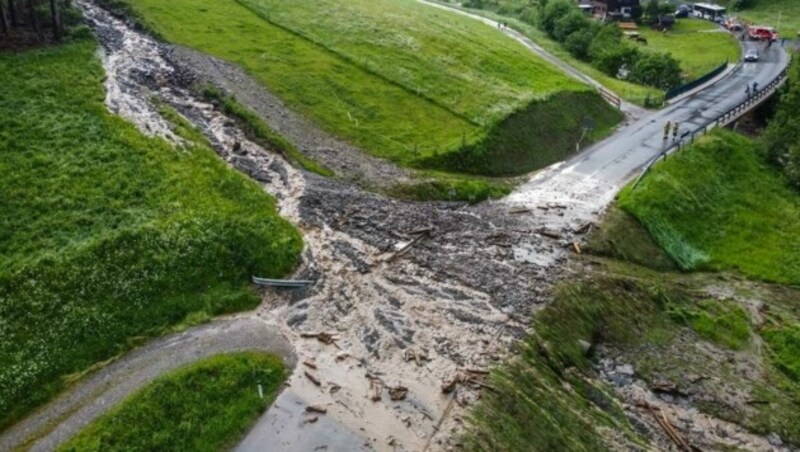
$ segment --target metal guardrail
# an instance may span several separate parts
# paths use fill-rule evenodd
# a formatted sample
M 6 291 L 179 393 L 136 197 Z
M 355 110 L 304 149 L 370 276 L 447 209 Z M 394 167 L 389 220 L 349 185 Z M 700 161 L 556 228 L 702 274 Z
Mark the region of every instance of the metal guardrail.
M 270 279 L 253 276 L 252 279 L 253 283 L 258 285 L 274 287 L 291 288 L 300 288 L 312 285 L 315 281 L 307 280 L 288 280 Z
M 762 88 L 749 96 L 743 101 L 715 118 L 707 122 L 705 125 L 694 131 L 687 131 L 682 134 L 677 141 L 649 161 L 635 181 L 632 187 L 635 189 L 643 178 L 648 174 L 653 165 L 662 159 L 666 160 L 667 156 L 672 153 L 681 149 L 684 145 L 693 143 L 695 139 L 718 127 L 722 127 L 726 126 L 760 103 L 765 99 L 769 97 L 784 83 L 787 78 L 790 64 L 785 68 L 770 82 Z
M 727 60 L 715 69 L 693 81 L 670 90 L 665 95 L 665 100 L 667 101 L 692 90 L 704 84 L 726 70 L 730 61 Z

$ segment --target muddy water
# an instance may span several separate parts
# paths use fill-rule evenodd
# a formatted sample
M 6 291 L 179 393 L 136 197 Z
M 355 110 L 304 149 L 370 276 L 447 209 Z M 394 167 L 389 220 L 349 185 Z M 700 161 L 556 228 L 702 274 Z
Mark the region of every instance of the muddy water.
M 153 97 L 171 106 L 203 132 L 222 159 L 261 183 L 266 191 L 278 199 L 281 214 L 303 230 L 307 247 L 299 274 L 315 276 L 317 283 L 303 296 L 270 291 L 258 311 L 239 315 L 239 319 L 259 318 L 280 331 L 293 343 L 300 362 L 282 396 L 241 444 L 240 450 L 304 450 L 309 446 L 341 449 L 416 450 L 444 448 L 453 431 L 458 431 L 460 413 L 479 396 L 475 389 L 466 386 L 444 395 L 440 386 L 463 368 L 485 368 L 502 356 L 514 339 L 507 331 L 520 331 L 527 322 L 527 315 L 509 316 L 515 308 L 496 304 L 494 296 L 480 289 L 481 284 L 465 285 L 462 280 L 476 280 L 450 265 L 446 268 L 456 274 L 445 280 L 429 259 L 421 265 L 413 259 L 391 259 L 393 248 L 375 246 L 387 240 L 385 232 L 370 234 L 368 227 L 352 234 L 334 224 L 322 189 L 309 193 L 309 176 L 292 167 L 278 155 L 249 141 L 229 118 L 182 86 L 182 74 L 165 59 L 165 47 L 132 29 L 87 0 L 78 2 L 102 44 L 102 60 L 108 75 L 106 82 L 108 108 L 135 124 L 144 133 L 182 144 L 153 106 Z M 333 210 L 371 209 L 376 197 L 355 192 L 352 201 Z M 301 204 L 310 197 L 323 200 L 313 219 L 305 218 Z M 334 334 L 335 342 L 329 345 L 301 334 L 323 332 Z M 307 405 L 324 406 L 326 413 L 315 418 L 304 411 Z M 480 218 L 476 213 L 453 212 L 447 206 L 446 215 Z M 389 390 L 402 387 L 402 396 L 393 401 Z M 450 246 L 453 252 L 473 254 L 461 247 Z M 411 239 L 398 233 L 395 245 Z M 542 245 L 534 239 L 529 252 Z M 420 210 L 417 205 L 397 206 L 403 208 Z M 506 263 L 494 262 L 494 266 L 507 267 Z

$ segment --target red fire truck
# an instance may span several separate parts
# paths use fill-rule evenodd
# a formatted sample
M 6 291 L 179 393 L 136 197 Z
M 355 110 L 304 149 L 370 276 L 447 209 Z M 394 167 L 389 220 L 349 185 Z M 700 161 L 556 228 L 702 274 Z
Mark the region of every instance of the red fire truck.
M 778 33 L 774 28 L 765 26 L 749 26 L 747 30 L 749 40 L 760 41 L 774 41 L 778 39 Z

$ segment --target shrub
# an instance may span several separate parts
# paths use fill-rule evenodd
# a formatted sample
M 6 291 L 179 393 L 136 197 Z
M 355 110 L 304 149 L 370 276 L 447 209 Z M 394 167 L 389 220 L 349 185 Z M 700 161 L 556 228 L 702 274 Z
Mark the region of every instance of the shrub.
M 589 55 L 589 49 L 592 43 L 596 28 L 594 27 L 589 27 L 584 29 L 574 32 L 567 37 L 564 43 L 564 47 L 575 57 L 584 60 L 588 59 Z
M 656 53 L 646 52 L 641 54 L 632 66 L 629 78 L 634 82 L 667 90 L 679 85 L 682 81 L 680 64 L 671 55 L 664 53 Z
M 559 20 L 566 17 L 577 10 L 574 4 L 568 0 L 553 0 L 548 2 L 542 7 L 540 16 L 539 17 L 539 25 L 542 30 L 552 37 L 555 37 L 556 25 Z
M 800 77 L 800 63 L 794 62 L 790 69 L 788 88 L 781 95 L 776 113 L 769 123 L 764 139 L 766 153 L 769 160 L 780 168 L 788 178 L 794 189 L 800 189 Z
M 556 20 L 554 25 L 554 29 L 552 33 L 553 38 L 560 42 L 564 42 L 569 35 L 582 30 L 586 30 L 590 28 L 589 21 L 581 12 L 575 9 L 571 9 L 571 11 L 566 15 Z
M 629 44 L 621 42 L 615 44 L 609 45 L 599 50 L 594 50 L 593 64 L 602 71 L 612 76 L 617 77 L 621 69 L 634 67 L 641 56 L 639 49 Z M 593 51 L 590 47 L 590 52 Z

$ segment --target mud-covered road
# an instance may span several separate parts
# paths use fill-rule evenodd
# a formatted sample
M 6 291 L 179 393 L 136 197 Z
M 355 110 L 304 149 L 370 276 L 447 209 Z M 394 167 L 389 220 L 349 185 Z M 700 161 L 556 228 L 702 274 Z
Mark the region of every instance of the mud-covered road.
M 263 185 L 265 191 L 278 198 L 281 214 L 302 230 L 307 245 L 296 277 L 315 280 L 314 286 L 299 292 L 267 292 L 259 309 L 225 319 L 228 329 L 253 328 L 256 321 L 272 334 L 284 337 L 296 356 L 297 365 L 286 390 L 240 445 L 239 450 L 312 450 L 325 446 L 330 450 L 440 450 L 447 447 L 461 427 L 461 417 L 480 394 L 474 384 L 456 384 L 453 392 L 443 393 L 442 385 L 466 370 L 483 370 L 505 357 L 515 339 L 523 334 L 536 307 L 548 302 L 553 284 L 563 277 L 572 243 L 588 231 L 589 222 L 610 202 L 620 182 L 607 183 L 598 177 L 560 179 L 564 166 L 555 166 L 505 200 L 472 207 L 454 203 L 413 203 L 388 199 L 348 184 L 299 171 L 274 152 L 249 141 L 235 123 L 191 90 L 195 81 L 214 82 L 213 60 L 154 41 L 86 0 L 78 1 L 102 46 L 102 58 L 107 74 L 107 106 L 145 132 L 181 144 L 150 102 L 152 96 L 174 108 L 202 131 L 221 158 Z M 34 448 L 50 448 L 110 408 L 104 398 L 97 399 L 92 410 L 57 411 L 77 391 L 93 394 L 103 380 L 91 377 L 1 436 L 2 447 L 14 448 L 35 437 Z M 185 357 L 188 349 L 180 341 L 170 348 L 154 348 L 162 359 Z M 142 386 L 123 382 L 128 357 L 102 371 L 121 377 L 120 383 L 130 391 Z M 403 170 L 394 170 L 373 159 L 368 165 L 378 177 L 404 176 Z M 224 335 L 215 335 L 214 351 L 239 350 L 242 345 Z M 309 404 L 326 406 L 328 412 L 318 422 L 308 423 L 304 408 Z M 222 68 L 216 76 L 221 87 L 247 75 Z M 312 124 L 294 122 L 285 126 L 302 135 Z M 308 336 L 321 332 L 332 334 L 334 342 Z M 336 155 L 338 147 L 325 144 L 318 147 Z M 204 326 L 183 334 L 204 336 Z M 250 81 L 241 81 L 240 89 L 255 90 Z M 357 150 L 345 149 L 340 152 L 352 159 Z M 271 349 L 271 341 L 253 347 Z M 280 109 L 282 104 L 272 102 L 270 109 Z M 579 193 L 573 198 L 560 192 Z

